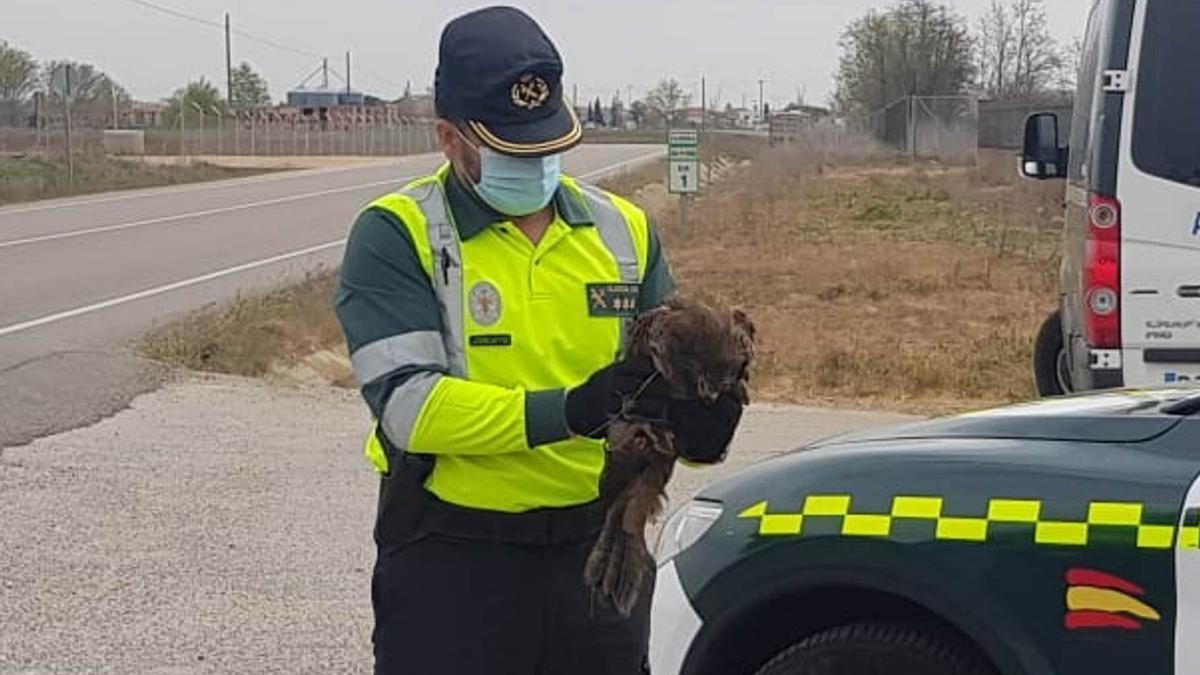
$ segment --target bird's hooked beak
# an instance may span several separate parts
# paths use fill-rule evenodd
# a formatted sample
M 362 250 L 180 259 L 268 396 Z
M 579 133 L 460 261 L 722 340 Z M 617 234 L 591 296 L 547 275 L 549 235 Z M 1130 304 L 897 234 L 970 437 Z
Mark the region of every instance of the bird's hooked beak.
M 709 405 L 714 404 L 720 396 L 720 392 L 713 389 L 705 379 L 700 379 L 697 384 L 698 394 L 701 401 Z

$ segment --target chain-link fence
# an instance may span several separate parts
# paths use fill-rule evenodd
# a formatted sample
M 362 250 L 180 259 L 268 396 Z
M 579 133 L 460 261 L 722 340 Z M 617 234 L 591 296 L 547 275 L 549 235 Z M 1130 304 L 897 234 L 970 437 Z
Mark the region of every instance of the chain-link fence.
M 252 119 L 210 119 L 196 121 L 194 128 L 154 129 L 146 131 L 146 152 L 157 155 L 287 155 L 296 156 L 319 155 L 400 155 L 434 151 L 437 147 L 433 119 L 377 119 L 334 125 L 311 119 L 276 121 Z
M 970 96 L 926 96 L 922 97 L 904 97 L 877 111 L 850 121 L 851 127 L 874 138 L 882 143 L 906 154 L 913 159 L 934 160 L 949 164 L 973 165 L 977 162 L 979 139 L 979 109 L 977 100 Z
M 1024 128 L 1026 120 L 1032 113 L 1049 112 L 1058 114 L 1060 142 L 1064 143 L 1070 136 L 1073 107 L 1072 98 L 1062 98 L 1032 97 L 1027 99 L 983 101 L 979 102 L 980 118 L 979 141 L 980 147 L 999 149 L 1021 149 L 1024 139 Z
M 150 155 L 181 155 L 188 156 L 221 155 L 266 156 L 353 155 L 393 156 L 429 152 L 437 149 L 434 120 L 423 118 L 391 118 L 365 119 L 336 124 L 314 119 L 275 120 L 210 116 L 204 119 L 191 119 L 192 128 L 153 128 L 145 130 L 145 152 Z M 0 152 L 53 152 L 65 149 L 65 126 L 59 118 L 42 119 L 42 128 L 0 128 Z M 72 146 L 77 152 L 101 151 L 103 130 L 76 127 L 72 129 Z

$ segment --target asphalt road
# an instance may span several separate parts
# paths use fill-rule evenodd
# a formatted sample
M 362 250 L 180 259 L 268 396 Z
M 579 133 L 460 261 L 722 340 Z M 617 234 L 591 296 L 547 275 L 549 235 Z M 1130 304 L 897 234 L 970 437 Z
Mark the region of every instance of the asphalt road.
M 378 482 L 360 450 L 369 415 L 356 392 L 320 387 L 290 387 L 232 377 L 188 376 L 135 400 L 129 408 L 95 425 L 41 439 L 0 456 L 0 675 L 101 674 L 127 675 L 370 673 L 370 617 L 369 581 L 374 556 L 371 535 Z M 744 419 L 726 465 L 711 469 L 680 469 L 669 488 L 676 506 L 708 482 L 743 466 L 825 435 L 904 420 L 898 415 L 753 405 Z
M 340 260 L 345 234 L 357 210 L 369 200 L 437 167 L 440 155 L 416 155 L 372 167 L 298 172 L 236 180 L 34 203 L 0 209 L 0 449 L 93 422 L 125 405 L 133 396 L 157 387 L 165 375 L 160 369 L 122 353 L 119 348 L 155 325 L 244 291 L 274 287 Z M 584 178 L 657 154 L 652 146 L 582 145 L 567 156 L 566 170 Z

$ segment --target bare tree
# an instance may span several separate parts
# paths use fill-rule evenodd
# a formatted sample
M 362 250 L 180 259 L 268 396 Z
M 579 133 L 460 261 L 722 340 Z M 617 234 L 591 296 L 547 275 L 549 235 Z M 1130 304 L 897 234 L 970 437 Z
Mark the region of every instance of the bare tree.
M 980 82 L 984 90 L 994 97 L 1007 90 L 1010 84 L 1007 79 L 1012 69 L 1013 26 L 1007 7 L 999 0 L 992 0 L 984 15 L 979 22 L 979 38 L 978 42 Z
M 866 112 L 881 108 L 901 97 L 958 94 L 974 79 L 973 42 L 964 20 L 947 6 L 928 0 L 903 0 L 899 4 L 885 11 L 872 10 L 849 26 L 840 41 L 842 53 L 836 78 L 837 85 L 833 103 L 844 112 Z
M 70 66 L 70 99 L 72 111 L 77 123 L 87 126 L 102 125 L 112 118 L 115 100 L 116 106 L 124 106 L 131 100 L 128 92 L 110 76 L 91 64 L 63 60 L 47 62 L 42 69 L 42 80 L 51 101 L 61 101 L 66 92 L 66 70 Z
M 645 103 L 649 110 L 668 124 L 674 123 L 680 110 L 688 105 L 691 99 L 691 94 L 684 91 L 682 85 L 674 77 L 661 81 L 651 90 L 646 94 Z
M 1078 75 L 1082 59 L 1082 39 L 1077 37 L 1063 47 L 1060 52 L 1061 64 L 1056 79 L 1055 86 L 1060 90 L 1066 92 L 1074 92 L 1077 86 Z
M 9 102 L 21 101 L 36 89 L 38 72 L 37 63 L 28 52 L 12 46 L 0 39 L 0 101 Z
M 23 116 L 22 111 L 27 98 L 36 88 L 38 80 L 38 70 L 37 63 L 29 53 L 0 40 L 0 123 L 14 124 Z
M 1063 55 L 1058 45 L 1048 32 L 1044 0 L 1009 0 L 1007 6 L 999 0 L 993 0 L 979 26 L 979 58 L 980 84 L 989 95 L 996 98 L 1021 98 L 1044 94 L 1061 80 L 1061 72 L 1064 65 Z

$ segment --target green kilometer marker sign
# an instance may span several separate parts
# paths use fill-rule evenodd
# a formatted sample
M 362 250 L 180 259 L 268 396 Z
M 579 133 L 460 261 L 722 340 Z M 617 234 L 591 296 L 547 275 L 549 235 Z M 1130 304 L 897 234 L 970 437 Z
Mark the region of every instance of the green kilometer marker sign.
M 699 156 L 699 132 L 692 129 L 673 129 L 668 132 L 668 183 L 670 194 L 695 194 L 699 192 L 700 165 Z

